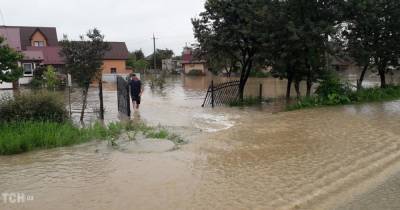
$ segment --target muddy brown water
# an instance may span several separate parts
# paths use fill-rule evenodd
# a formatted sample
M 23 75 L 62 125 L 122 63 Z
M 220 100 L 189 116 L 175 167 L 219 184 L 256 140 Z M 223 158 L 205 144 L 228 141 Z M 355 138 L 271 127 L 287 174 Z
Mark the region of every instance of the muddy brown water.
M 71 147 L 32 152 L 20 155 L 0 157 L 0 192 L 17 192 L 32 196 L 34 200 L 16 204 L 0 202 L 0 209 L 102 209 L 106 210 L 113 209 L 333 209 L 353 195 L 363 192 L 377 181 L 375 177 L 400 170 L 398 164 L 400 157 L 400 101 L 275 113 L 269 104 L 258 107 L 238 109 L 226 107 L 200 108 L 209 78 L 172 77 L 167 79 L 161 88 L 150 88 L 147 80 L 142 109 L 133 115 L 132 119 L 139 119 L 154 125 L 162 124 L 181 134 L 189 143 L 177 150 L 161 153 L 136 154 L 113 150 L 105 143 L 97 142 Z M 105 92 L 107 121 L 117 121 L 115 85 L 108 84 Z M 280 80 L 266 79 L 264 87 L 268 96 L 283 96 L 285 84 Z M 96 105 L 96 90 L 92 89 L 89 100 L 92 106 Z M 79 92 L 74 92 L 73 99 L 78 106 Z M 96 118 L 90 114 L 88 118 Z

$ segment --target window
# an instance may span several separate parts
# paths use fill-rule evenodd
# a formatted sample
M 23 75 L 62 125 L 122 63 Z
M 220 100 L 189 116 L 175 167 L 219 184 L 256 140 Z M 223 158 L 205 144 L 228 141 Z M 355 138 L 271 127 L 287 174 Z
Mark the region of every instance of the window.
M 115 68 L 111 68 L 111 74 L 116 74 L 117 73 L 117 69 Z
M 23 66 L 24 76 L 33 76 L 33 67 L 32 63 L 24 63 Z
M 34 41 L 34 46 L 37 47 L 44 47 L 45 46 L 45 42 L 43 41 Z

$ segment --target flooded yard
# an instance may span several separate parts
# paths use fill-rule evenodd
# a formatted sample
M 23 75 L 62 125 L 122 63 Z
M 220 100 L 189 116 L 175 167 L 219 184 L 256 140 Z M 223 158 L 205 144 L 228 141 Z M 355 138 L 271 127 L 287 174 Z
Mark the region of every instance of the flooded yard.
M 0 192 L 18 192 L 33 196 L 33 200 L 17 204 L 0 203 L 0 209 L 105 209 L 277 209 L 346 209 L 341 205 L 382 183 L 389 174 L 400 173 L 400 101 L 355 105 L 276 113 L 282 107 L 278 104 L 265 104 L 259 107 L 243 108 L 218 107 L 214 109 L 201 107 L 211 77 L 184 77 L 168 77 L 165 81 L 154 85 L 147 77 L 141 110 L 133 114 L 132 119 L 141 120 L 153 125 L 162 125 L 182 135 L 189 143 L 169 152 L 141 153 L 130 153 L 114 150 L 105 143 L 94 142 L 72 147 L 33 152 L 21 155 L 0 157 Z M 264 97 L 282 97 L 285 92 L 285 82 L 273 79 L 255 79 L 247 89 L 247 94 L 256 94 L 259 83 L 264 83 Z M 105 94 L 106 122 L 119 120 L 117 111 L 116 88 L 114 84 L 107 84 Z M 91 109 L 97 106 L 97 93 L 94 87 L 88 97 Z M 80 92 L 73 92 L 73 109 L 79 109 Z M 88 119 L 96 119 L 95 114 L 89 112 Z

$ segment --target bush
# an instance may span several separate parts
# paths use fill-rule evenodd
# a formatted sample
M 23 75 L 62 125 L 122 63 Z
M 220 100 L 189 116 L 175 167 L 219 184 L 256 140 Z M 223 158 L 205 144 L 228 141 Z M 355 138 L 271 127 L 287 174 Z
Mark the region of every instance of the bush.
M 43 75 L 45 81 L 46 87 L 50 90 L 54 90 L 59 82 L 58 79 L 55 68 L 52 66 L 48 66 L 47 69 L 48 70 L 44 72 Z
M 34 77 L 33 77 L 30 83 L 31 88 L 34 89 L 40 89 L 42 88 L 44 83 L 43 79 L 38 79 Z
M 383 89 L 378 87 L 374 88 L 363 89 L 356 91 L 352 91 L 344 85 L 336 84 L 338 83 L 326 82 L 320 90 L 323 90 L 323 95 L 320 91 L 316 96 L 312 97 L 307 97 L 303 98 L 296 103 L 288 106 L 286 110 L 292 110 L 308 108 L 312 107 L 325 106 L 340 105 L 367 102 L 385 101 L 399 99 L 400 97 L 400 86 L 389 86 Z M 332 88 L 328 88 L 327 84 L 332 84 Z
M 3 99 L 0 103 L 0 122 L 25 121 L 39 121 L 60 122 L 64 122 L 68 119 L 68 115 L 63 102 L 62 98 L 54 93 L 52 93 L 45 91 L 36 92 L 24 93 L 17 95 L 13 98 Z
M 320 97 L 326 99 L 328 99 L 331 95 L 335 95 L 342 96 L 347 95 L 352 92 L 352 91 L 349 85 L 342 82 L 341 82 L 339 78 L 335 77 L 330 77 L 320 82 L 320 84 L 318 88 L 317 87 L 316 94 Z

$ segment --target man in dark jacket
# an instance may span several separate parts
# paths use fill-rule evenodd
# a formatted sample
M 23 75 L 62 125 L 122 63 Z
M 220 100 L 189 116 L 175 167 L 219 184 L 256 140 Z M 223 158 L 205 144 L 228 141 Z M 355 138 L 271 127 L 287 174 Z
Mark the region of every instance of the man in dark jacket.
M 137 76 L 136 74 L 132 74 L 131 79 L 131 80 L 129 83 L 131 94 L 131 96 L 133 104 L 133 108 L 139 109 L 139 106 L 141 102 L 141 98 L 143 91 L 143 89 L 142 84 L 140 80 Z

